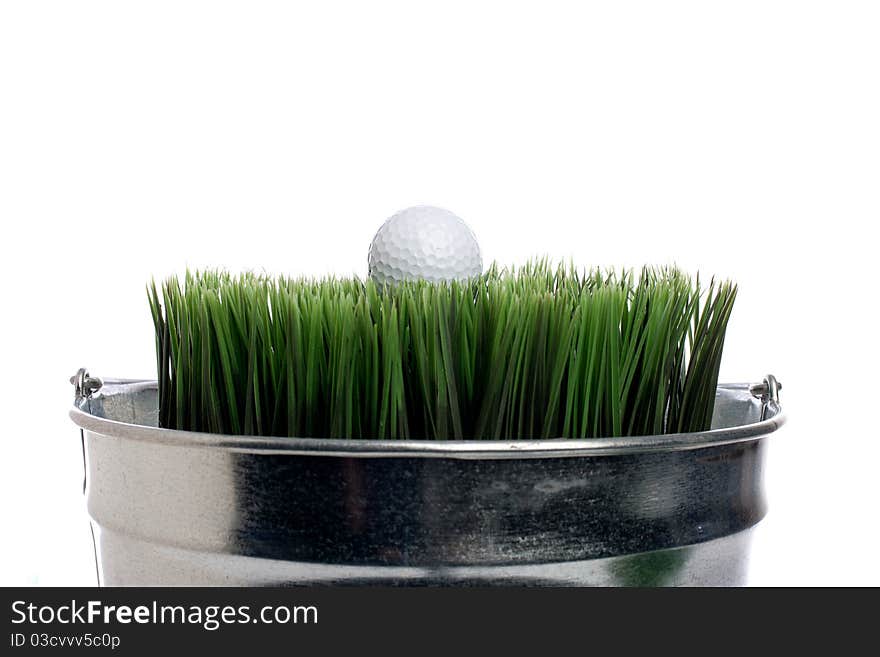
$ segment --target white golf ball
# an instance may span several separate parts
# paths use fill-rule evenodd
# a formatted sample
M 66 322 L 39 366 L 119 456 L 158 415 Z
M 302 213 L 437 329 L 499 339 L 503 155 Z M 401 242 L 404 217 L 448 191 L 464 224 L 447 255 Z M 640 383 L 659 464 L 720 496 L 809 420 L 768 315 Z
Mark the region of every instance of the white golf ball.
M 459 217 L 445 209 L 428 206 L 415 206 L 401 211 L 389 218 L 380 228 L 373 239 L 368 255 L 369 275 L 377 284 L 395 284 L 401 281 L 421 279 L 434 282 L 468 278 L 478 276 L 482 273 L 482 259 L 478 243 L 473 233 Z

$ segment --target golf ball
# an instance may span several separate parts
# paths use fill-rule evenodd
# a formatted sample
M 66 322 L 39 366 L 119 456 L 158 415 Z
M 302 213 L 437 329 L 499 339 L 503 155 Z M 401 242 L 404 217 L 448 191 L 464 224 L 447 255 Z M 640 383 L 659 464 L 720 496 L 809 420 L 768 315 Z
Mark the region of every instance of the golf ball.
M 445 209 L 428 206 L 416 206 L 401 211 L 389 218 L 380 228 L 373 239 L 368 253 L 368 264 L 369 276 L 378 284 L 395 284 L 403 280 L 423 279 L 434 282 L 468 278 L 478 276 L 482 273 L 482 260 L 479 246 L 473 233 L 459 217 Z

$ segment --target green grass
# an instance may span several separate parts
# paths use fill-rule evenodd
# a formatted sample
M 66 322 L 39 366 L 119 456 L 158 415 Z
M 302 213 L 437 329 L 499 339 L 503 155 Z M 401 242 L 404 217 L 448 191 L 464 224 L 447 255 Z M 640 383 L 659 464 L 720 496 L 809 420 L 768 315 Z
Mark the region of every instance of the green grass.
M 478 279 L 444 284 L 417 282 L 382 289 L 357 279 L 294 279 L 205 271 L 152 284 L 148 291 L 156 332 L 161 427 L 232 434 L 377 439 L 522 439 L 611 437 L 705 430 L 710 424 L 725 333 L 737 290 L 731 282 L 711 283 L 705 288 L 675 268 L 644 269 L 641 273 L 588 271 L 537 261 L 515 270 L 493 268 Z

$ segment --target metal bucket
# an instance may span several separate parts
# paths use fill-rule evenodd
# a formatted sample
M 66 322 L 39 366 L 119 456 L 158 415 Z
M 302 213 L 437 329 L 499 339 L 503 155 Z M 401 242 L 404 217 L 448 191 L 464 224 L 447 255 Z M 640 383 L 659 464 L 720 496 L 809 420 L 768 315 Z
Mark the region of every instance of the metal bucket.
M 117 585 L 739 585 L 745 582 L 750 530 L 765 514 L 764 468 L 767 436 L 783 424 L 776 379 L 769 375 L 762 384 L 719 384 L 712 430 L 698 433 L 610 439 L 531 441 L 373 441 L 245 437 L 157 429 L 158 392 L 155 381 L 94 380 L 81 369 L 71 418 L 82 428 L 86 496 L 93 532 L 100 585 Z

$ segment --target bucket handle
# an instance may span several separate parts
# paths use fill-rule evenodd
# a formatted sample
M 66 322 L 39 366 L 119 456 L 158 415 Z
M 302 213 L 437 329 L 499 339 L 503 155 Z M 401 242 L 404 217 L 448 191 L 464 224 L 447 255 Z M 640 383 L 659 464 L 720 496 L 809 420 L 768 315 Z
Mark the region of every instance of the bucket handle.
M 74 403 L 78 408 L 83 400 L 86 400 L 89 412 L 91 412 L 91 405 L 88 401 L 94 393 L 101 389 L 103 382 L 100 378 L 91 376 L 86 368 L 80 368 L 70 379 L 70 383 L 74 386 L 75 392 L 75 396 Z M 85 433 L 83 429 L 80 429 L 83 463 L 83 494 L 86 490 L 88 475 L 85 440 Z
M 74 386 L 75 392 L 75 403 L 89 398 L 103 386 L 103 381 L 98 377 L 92 377 L 86 368 L 80 368 L 70 379 L 70 383 Z
M 768 408 L 771 403 L 777 406 L 779 405 L 779 393 L 782 389 L 782 385 L 773 374 L 767 374 L 761 383 L 751 385 L 749 389 L 751 394 L 762 401 L 761 419 L 762 421 L 766 419 L 768 412 Z

